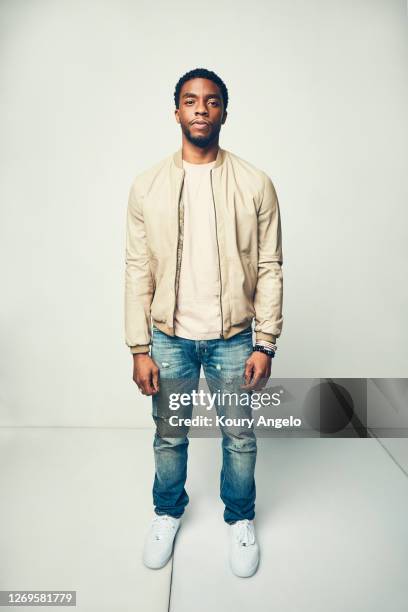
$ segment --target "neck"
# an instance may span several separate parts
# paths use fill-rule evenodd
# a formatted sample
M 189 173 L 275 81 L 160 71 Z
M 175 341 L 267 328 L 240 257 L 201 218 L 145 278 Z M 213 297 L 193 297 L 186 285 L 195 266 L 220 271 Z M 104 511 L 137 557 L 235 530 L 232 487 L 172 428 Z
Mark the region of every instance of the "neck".
M 190 163 L 197 164 L 202 164 L 211 162 L 216 160 L 219 148 L 218 139 L 214 143 L 210 143 L 207 147 L 203 148 L 197 146 L 193 144 L 189 141 L 183 137 L 182 148 L 182 159 Z

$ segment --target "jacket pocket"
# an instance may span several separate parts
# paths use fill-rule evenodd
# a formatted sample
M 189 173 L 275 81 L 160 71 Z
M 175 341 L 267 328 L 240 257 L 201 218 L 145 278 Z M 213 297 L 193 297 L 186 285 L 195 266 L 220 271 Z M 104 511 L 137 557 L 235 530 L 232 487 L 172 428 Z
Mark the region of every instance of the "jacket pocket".
M 158 259 L 152 257 L 151 261 L 153 269 L 155 291 L 153 297 L 151 304 L 151 314 L 152 318 L 161 323 L 166 323 L 171 305 L 171 294 L 169 291 L 169 285 L 166 281 L 169 277 L 169 271 L 164 266 L 164 262 L 160 262 L 160 266 Z
M 152 279 L 153 283 L 153 288 L 154 292 L 156 291 L 157 283 L 157 272 L 158 262 L 156 257 L 150 256 L 149 259 L 149 266 Z
M 252 300 L 256 287 L 257 279 L 257 271 L 256 269 L 249 258 L 248 258 L 247 262 L 248 270 L 248 285 L 250 288 L 250 296 Z
M 231 283 L 230 299 L 231 307 L 231 325 L 242 324 L 245 321 L 250 321 L 255 315 L 255 311 L 253 303 L 253 298 L 256 286 L 257 274 L 249 256 L 245 254 L 241 254 L 241 258 L 237 261 L 230 261 L 231 271 L 230 281 Z
M 247 298 L 243 293 L 241 298 L 231 298 L 231 325 L 235 325 L 243 323 L 245 321 L 250 321 L 255 315 L 255 310 L 251 302 Z

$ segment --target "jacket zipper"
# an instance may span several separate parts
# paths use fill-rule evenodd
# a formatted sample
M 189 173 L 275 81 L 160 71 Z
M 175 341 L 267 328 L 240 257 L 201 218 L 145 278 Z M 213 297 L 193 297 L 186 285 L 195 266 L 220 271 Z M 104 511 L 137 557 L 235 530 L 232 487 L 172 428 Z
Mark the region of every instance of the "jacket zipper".
M 181 184 L 178 197 L 177 222 L 177 226 L 178 230 L 177 235 L 176 261 L 175 287 L 175 299 L 173 311 L 173 331 L 175 327 L 175 313 L 177 301 L 178 282 L 179 278 L 178 274 L 179 268 L 179 253 L 180 231 L 180 203 L 184 180 L 185 175 L 183 173 L 183 178 Z
M 214 195 L 212 177 L 212 168 L 210 171 L 211 189 L 215 216 L 216 236 L 217 248 L 219 268 L 220 286 L 220 303 L 221 325 L 221 332 L 220 337 L 224 339 L 223 330 L 223 321 L 222 298 L 222 283 L 221 270 L 220 261 L 219 246 L 218 239 L 217 216 Z

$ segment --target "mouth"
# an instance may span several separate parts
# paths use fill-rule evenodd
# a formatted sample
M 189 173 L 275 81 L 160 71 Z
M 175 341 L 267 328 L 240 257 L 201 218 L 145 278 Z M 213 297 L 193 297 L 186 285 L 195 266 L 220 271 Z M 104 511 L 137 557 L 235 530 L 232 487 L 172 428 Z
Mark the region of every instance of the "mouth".
M 199 120 L 198 121 L 194 121 L 192 124 L 192 126 L 197 128 L 198 129 L 205 129 L 209 127 L 209 123 L 205 121 Z

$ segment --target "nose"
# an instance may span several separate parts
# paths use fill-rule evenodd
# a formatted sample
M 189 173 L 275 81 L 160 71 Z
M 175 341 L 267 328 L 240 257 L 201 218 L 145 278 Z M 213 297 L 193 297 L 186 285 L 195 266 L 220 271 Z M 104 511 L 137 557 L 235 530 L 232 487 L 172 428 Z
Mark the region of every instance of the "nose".
M 208 111 L 206 107 L 203 103 L 202 103 L 198 105 L 198 107 L 195 112 L 196 115 L 208 115 Z

